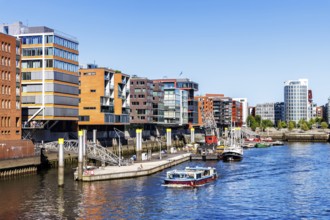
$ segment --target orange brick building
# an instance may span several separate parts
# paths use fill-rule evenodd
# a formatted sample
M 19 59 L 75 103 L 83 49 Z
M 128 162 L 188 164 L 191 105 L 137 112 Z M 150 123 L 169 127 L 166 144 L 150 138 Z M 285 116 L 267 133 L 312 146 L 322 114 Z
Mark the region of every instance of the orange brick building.
M 124 125 L 129 124 L 130 109 L 129 82 L 130 78 L 129 76 L 118 71 L 106 68 L 99 68 L 95 65 L 88 65 L 88 68 L 81 68 L 79 72 L 80 76 L 80 87 L 79 119 L 79 128 L 85 128 L 90 129 L 100 125 Z
M 0 140 L 21 140 L 21 97 L 20 81 L 21 77 L 20 67 L 21 67 L 20 55 L 21 53 L 20 41 L 12 36 L 0 33 L 0 100 Z
M 199 96 L 195 97 L 195 100 L 198 100 L 198 124 L 203 126 L 202 113 L 201 109 L 203 104 L 204 113 L 209 112 L 213 112 L 214 119 L 218 127 L 226 127 L 230 126 L 230 122 L 235 123 L 235 126 L 242 126 L 242 104 L 238 101 L 233 100 L 232 98 L 226 97 L 222 94 L 207 94 L 204 96 Z

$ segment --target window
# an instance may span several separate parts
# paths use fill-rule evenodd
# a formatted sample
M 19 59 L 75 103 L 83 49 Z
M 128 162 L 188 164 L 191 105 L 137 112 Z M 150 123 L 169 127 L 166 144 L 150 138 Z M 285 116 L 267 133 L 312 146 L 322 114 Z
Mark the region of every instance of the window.
M 53 60 L 49 59 L 44 61 L 46 61 L 46 67 L 48 68 L 53 67 Z
M 90 116 L 79 116 L 79 121 L 90 121 Z
M 95 110 L 97 108 L 95 107 L 83 107 L 84 110 Z
M 85 72 L 84 75 L 87 76 L 96 75 L 96 73 L 94 72 Z
M 22 72 L 22 80 L 31 80 L 31 72 Z
M 97 91 L 95 90 L 90 90 L 90 92 L 95 93 Z
M 23 36 L 22 39 L 22 44 L 42 44 L 42 36 Z

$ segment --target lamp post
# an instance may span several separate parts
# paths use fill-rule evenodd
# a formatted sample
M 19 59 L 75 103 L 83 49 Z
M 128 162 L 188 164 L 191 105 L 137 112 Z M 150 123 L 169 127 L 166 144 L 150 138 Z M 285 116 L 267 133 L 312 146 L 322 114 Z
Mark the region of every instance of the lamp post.
M 121 147 L 120 134 L 119 136 L 118 132 L 125 134 L 125 133 L 116 128 L 114 128 L 114 130 L 117 136 L 118 136 L 119 142 L 118 148 L 119 152 L 118 151 L 119 160 L 119 164 L 117 165 L 121 166 Z

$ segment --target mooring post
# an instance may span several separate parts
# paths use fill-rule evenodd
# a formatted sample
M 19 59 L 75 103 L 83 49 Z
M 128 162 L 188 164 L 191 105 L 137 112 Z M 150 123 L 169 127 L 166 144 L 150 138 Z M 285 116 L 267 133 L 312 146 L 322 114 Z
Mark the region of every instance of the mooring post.
M 96 144 L 97 140 L 97 129 L 93 129 L 93 143 Z
M 82 180 L 83 168 L 83 131 L 81 130 L 82 131 L 78 131 L 79 142 L 78 151 L 78 180 Z
M 142 159 L 142 129 L 136 129 L 136 154 L 137 154 L 136 156 L 138 161 L 141 161 Z
M 63 187 L 64 183 L 64 140 L 63 138 L 59 138 L 58 141 L 59 146 L 58 157 L 58 185 L 59 187 Z
M 195 132 L 194 134 L 195 129 L 193 128 L 191 128 L 191 143 L 194 143 L 195 141 Z
M 169 128 L 166 129 L 167 137 L 167 153 L 170 153 L 170 148 L 172 144 L 171 139 L 171 129 Z
M 86 159 L 87 143 L 87 130 L 84 129 L 83 132 L 83 167 L 84 167 L 88 166 L 86 164 Z

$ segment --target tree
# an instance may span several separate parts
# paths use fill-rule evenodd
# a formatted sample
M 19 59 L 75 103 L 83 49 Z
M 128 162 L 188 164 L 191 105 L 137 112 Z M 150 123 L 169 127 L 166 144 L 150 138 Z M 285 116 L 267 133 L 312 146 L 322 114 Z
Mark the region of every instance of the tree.
M 309 120 L 309 124 L 314 125 L 316 122 L 314 118 L 312 118 Z
M 258 126 L 261 126 L 261 116 L 260 115 L 256 115 L 255 117 L 255 121 L 256 121 Z
M 315 123 L 319 123 L 319 125 L 322 121 L 322 118 L 320 117 L 316 117 L 315 119 Z
M 301 129 L 305 131 L 309 130 L 309 128 L 306 122 L 305 122 L 301 124 L 300 127 Z
M 285 121 L 283 121 L 282 120 L 281 125 L 283 128 L 287 128 L 287 125 Z
M 325 122 L 321 122 L 321 125 L 322 129 L 328 128 L 328 124 Z
M 307 124 L 306 123 L 305 119 L 300 119 L 298 123 L 298 127 L 301 128 L 302 128 L 303 124 Z
M 290 131 L 294 129 L 293 128 L 295 127 L 295 122 L 293 121 L 289 121 L 288 126 L 288 128 Z
M 250 127 L 256 122 L 254 117 L 251 115 L 250 114 L 247 118 L 247 123 L 248 127 Z

